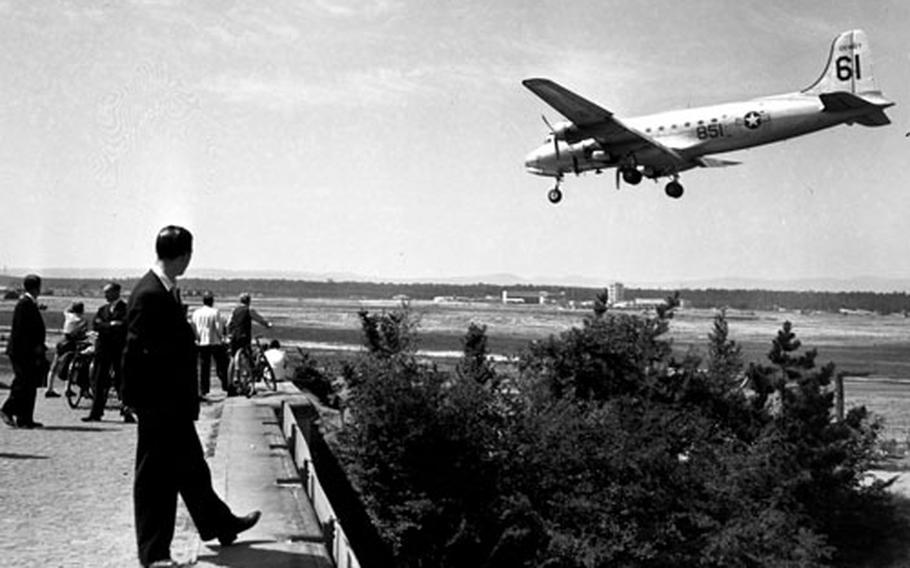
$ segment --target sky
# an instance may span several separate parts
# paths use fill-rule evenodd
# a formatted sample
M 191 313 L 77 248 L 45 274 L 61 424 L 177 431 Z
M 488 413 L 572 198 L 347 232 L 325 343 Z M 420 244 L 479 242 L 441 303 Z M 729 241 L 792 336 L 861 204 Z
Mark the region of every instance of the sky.
M 103 0 L 0 0 L 0 268 L 144 269 L 154 261 L 154 237 L 164 224 L 184 225 L 195 234 L 194 258 L 187 277 L 215 268 L 243 273 L 270 271 L 432 281 L 452 277 L 509 274 L 547 282 L 567 279 L 659 283 L 738 277 L 772 279 L 881 277 L 910 278 L 909 198 L 910 102 L 910 3 L 903 1 L 533 1 L 319 0 L 307 1 Z M 843 127 L 723 156 L 744 162 L 733 168 L 685 171 L 683 199 L 667 198 L 663 181 L 615 190 L 613 173 L 565 177 L 563 202 L 553 207 L 545 196 L 553 181 L 525 173 L 523 159 L 548 133 L 540 114 L 554 121 L 562 117 L 520 84 L 527 77 L 548 77 L 623 117 L 796 91 L 818 78 L 836 34 L 855 27 L 867 31 L 879 88 L 898 105 L 887 111 L 894 124 L 883 128 Z

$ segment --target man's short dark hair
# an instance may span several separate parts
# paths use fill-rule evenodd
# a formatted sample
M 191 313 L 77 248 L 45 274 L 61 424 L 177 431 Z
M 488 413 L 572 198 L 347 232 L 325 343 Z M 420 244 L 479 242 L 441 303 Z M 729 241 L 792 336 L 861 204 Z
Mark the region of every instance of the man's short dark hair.
M 170 225 L 163 228 L 158 234 L 156 241 L 156 252 L 160 260 L 172 260 L 192 252 L 192 247 L 193 237 L 189 230 L 179 226 Z
M 271 349 L 280 349 L 280 342 L 276 339 L 275 339 L 270 342 L 269 347 Z
M 37 275 L 33 274 L 29 274 L 24 277 L 23 282 L 23 286 L 26 292 L 35 292 L 40 290 L 41 286 L 41 278 Z
M 213 306 L 214 300 L 214 296 L 212 292 L 208 291 L 206 291 L 203 295 L 202 300 L 204 305 L 209 306 L 209 307 Z
M 105 293 L 109 291 L 115 291 L 119 293 L 122 289 L 121 284 L 112 281 L 105 285 L 103 289 Z

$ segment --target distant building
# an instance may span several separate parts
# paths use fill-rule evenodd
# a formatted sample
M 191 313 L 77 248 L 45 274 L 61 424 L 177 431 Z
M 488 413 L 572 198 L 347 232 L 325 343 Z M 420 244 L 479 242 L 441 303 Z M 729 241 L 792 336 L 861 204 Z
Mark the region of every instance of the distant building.
M 666 300 L 661 298 L 634 298 L 636 299 L 626 300 L 612 304 L 611 307 L 618 309 L 629 309 L 642 310 L 655 309 L 666 304 Z
M 613 282 L 607 287 L 608 299 L 608 304 L 613 305 L 619 304 L 625 301 L 625 292 L 624 285 L 620 282 Z
M 503 304 L 539 304 L 539 305 L 565 302 L 565 292 L 555 293 L 556 294 L 546 291 L 511 291 L 504 289 L 501 295 L 501 300 Z
M 656 308 L 662 306 L 666 304 L 666 299 L 662 298 L 637 298 L 633 300 L 632 305 L 638 308 Z

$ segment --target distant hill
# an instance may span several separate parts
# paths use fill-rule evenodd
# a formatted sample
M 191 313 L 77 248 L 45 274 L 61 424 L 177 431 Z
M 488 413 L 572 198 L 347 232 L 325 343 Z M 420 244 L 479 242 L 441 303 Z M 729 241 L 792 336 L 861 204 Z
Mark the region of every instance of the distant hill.
M 411 284 L 437 284 L 460 285 L 487 284 L 505 286 L 573 287 L 602 289 L 614 281 L 621 281 L 627 288 L 644 289 L 673 290 L 681 289 L 696 290 L 713 289 L 742 290 L 845 292 L 855 291 L 884 293 L 910 291 L 910 277 L 888 277 L 862 276 L 842 278 L 767 279 L 742 277 L 729 277 L 656 281 L 641 281 L 612 278 L 598 278 L 580 275 L 527 277 L 506 273 L 496 273 L 458 276 L 420 277 L 382 277 L 343 272 L 331 273 L 314 273 L 299 271 L 265 270 L 232 270 L 205 268 L 191 268 L 187 276 L 192 279 L 287 280 L 318 282 L 361 282 Z M 8 268 L 0 276 L 0 286 L 19 286 L 22 276 L 29 272 L 36 272 L 47 278 L 98 279 L 127 279 L 139 277 L 148 267 L 111 269 L 95 268 L 50 268 L 39 270 L 20 268 Z
M 432 300 L 439 297 L 458 298 L 473 301 L 498 302 L 505 288 L 512 295 L 536 296 L 539 291 L 547 291 L 557 302 L 576 303 L 592 302 L 603 290 L 603 286 L 580 286 L 552 284 L 505 284 L 478 282 L 465 284 L 440 282 L 381 282 L 331 279 L 307 280 L 284 278 L 203 278 L 192 276 L 181 279 L 181 288 L 187 301 L 210 290 L 219 298 L 234 298 L 242 292 L 269 297 L 337 299 L 391 299 L 403 296 L 415 300 Z M 663 299 L 678 290 L 688 307 L 708 309 L 724 307 L 745 310 L 800 310 L 834 312 L 846 310 L 858 310 L 888 314 L 895 313 L 910 314 L 910 295 L 904 292 L 842 291 L 809 291 L 705 287 L 701 288 L 677 287 L 657 288 L 626 286 L 626 300 L 647 299 Z M 64 278 L 44 276 L 44 291 L 45 295 L 100 297 L 102 285 L 110 278 Z M 19 289 L 19 277 L 0 277 L 0 287 Z M 138 271 L 127 278 L 115 278 L 127 290 L 131 289 L 140 275 Z

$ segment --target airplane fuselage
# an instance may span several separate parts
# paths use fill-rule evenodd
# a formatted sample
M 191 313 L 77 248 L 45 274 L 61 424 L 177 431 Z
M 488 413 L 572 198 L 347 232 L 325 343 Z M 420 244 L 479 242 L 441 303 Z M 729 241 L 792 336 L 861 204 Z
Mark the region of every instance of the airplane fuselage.
M 829 128 L 852 120 L 863 113 L 862 109 L 833 112 L 826 111 L 819 97 L 796 93 L 737 102 L 672 111 L 624 119 L 625 124 L 675 150 L 684 158 L 724 153 L 763 145 Z M 555 177 L 565 173 L 604 169 L 628 163 L 649 162 L 650 154 L 660 152 L 655 149 L 639 150 L 627 156 L 615 144 L 605 152 L 593 137 L 571 144 L 558 139 L 559 157 L 555 151 L 551 137 L 546 142 L 528 156 L 525 164 L 531 172 L 540 175 Z M 645 172 L 653 178 L 668 172 Z

